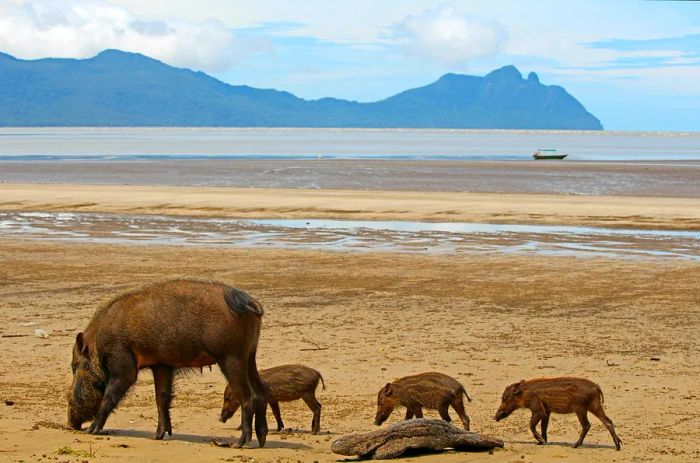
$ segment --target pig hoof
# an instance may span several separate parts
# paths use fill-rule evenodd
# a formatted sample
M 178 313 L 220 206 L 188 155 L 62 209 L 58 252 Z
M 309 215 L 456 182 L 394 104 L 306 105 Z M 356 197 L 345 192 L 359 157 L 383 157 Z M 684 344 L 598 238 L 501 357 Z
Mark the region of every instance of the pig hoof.
M 242 435 L 234 446 L 236 448 L 242 448 L 247 444 L 250 442 L 250 438 L 248 438 L 244 435 Z
M 87 430 L 86 432 L 89 434 L 91 434 L 95 435 L 96 434 L 100 434 L 102 430 L 100 429 L 98 429 L 97 425 L 93 423 Z

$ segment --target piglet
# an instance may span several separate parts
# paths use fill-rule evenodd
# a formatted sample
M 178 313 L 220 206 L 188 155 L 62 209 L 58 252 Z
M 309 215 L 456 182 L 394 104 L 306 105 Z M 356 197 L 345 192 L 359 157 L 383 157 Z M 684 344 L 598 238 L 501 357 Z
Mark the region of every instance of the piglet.
M 543 444 L 547 442 L 547 430 L 550 414 L 555 413 L 563 414 L 576 413 L 582 427 L 580 436 L 574 447 L 580 447 L 591 426 L 586 414 L 590 412 L 600 419 L 612 436 L 616 449 L 620 451 L 621 441 L 615 431 L 612 420 L 606 416 L 603 407 L 604 398 L 601 388 L 596 384 L 586 379 L 570 377 L 560 377 L 558 378 L 542 378 L 519 382 L 509 385 L 505 390 L 502 396 L 502 401 L 495 415 L 495 420 L 499 421 L 507 417 L 515 410 L 521 408 L 529 408 L 532 413 L 530 424 L 531 431 L 538 444 Z M 541 434 L 537 433 L 536 425 L 541 422 Z
M 377 411 L 375 419 L 375 425 L 381 425 L 391 414 L 397 405 L 405 406 L 407 410 L 405 420 L 415 417 L 423 418 L 422 408 L 438 410 L 441 418 L 450 423 L 451 419 L 447 407 L 452 406 L 462 421 L 465 430 L 470 431 L 470 420 L 464 409 L 463 395 L 471 401 L 464 388 L 457 380 L 441 373 L 430 372 L 404 377 L 387 384 L 379 391 L 377 401 Z

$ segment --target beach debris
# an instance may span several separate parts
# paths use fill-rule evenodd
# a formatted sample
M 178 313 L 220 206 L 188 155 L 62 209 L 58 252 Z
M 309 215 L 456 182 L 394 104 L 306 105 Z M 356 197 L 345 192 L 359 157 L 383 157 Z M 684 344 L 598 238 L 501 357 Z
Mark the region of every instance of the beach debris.
M 13 338 L 26 337 L 30 336 L 27 334 L 4 334 L 0 337 L 5 338 Z
M 621 365 L 619 363 L 615 363 L 611 361 L 606 359 L 606 365 L 609 367 L 616 367 Z
M 89 444 L 89 450 L 74 449 L 68 445 L 60 448 L 54 453 L 65 456 L 71 456 L 81 458 L 95 458 L 96 454 L 96 450 L 92 448 L 92 444 Z
M 301 348 L 300 351 L 314 351 L 327 350 L 330 348 L 326 347 L 322 347 L 317 343 L 313 341 L 309 340 L 305 338 L 301 338 L 302 342 L 304 342 L 310 344 L 314 346 L 313 348 Z
M 346 456 L 357 456 L 361 458 L 380 459 L 398 458 L 408 450 L 419 451 L 423 450 L 427 453 L 439 452 L 449 448 L 459 451 L 486 451 L 497 447 L 502 448 L 504 444 L 503 440 L 497 438 L 463 430 L 443 420 L 421 418 L 408 420 L 375 431 L 358 434 L 352 434 L 339 438 L 332 443 L 331 449 L 334 453 Z
M 232 445 L 230 442 L 222 440 L 214 439 L 211 441 L 212 445 L 213 445 L 217 447 L 228 448 L 232 447 Z
M 37 322 L 21 322 L 23 323 L 18 323 L 17 326 L 28 327 L 32 326 L 37 325 Z
M 661 360 L 659 357 L 652 357 L 651 356 L 650 361 L 657 361 L 657 362 Z
M 49 337 L 49 333 L 46 331 L 40 328 L 38 328 L 33 331 L 34 336 L 35 336 L 39 338 L 45 339 Z
M 12 406 L 16 403 L 13 400 L 7 399 L 4 401 L 5 405 L 10 406 Z

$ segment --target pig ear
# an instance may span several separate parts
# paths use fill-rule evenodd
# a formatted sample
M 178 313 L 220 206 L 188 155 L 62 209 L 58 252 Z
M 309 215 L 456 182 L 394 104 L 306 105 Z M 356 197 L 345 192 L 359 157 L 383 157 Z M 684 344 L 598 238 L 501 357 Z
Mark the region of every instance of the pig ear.
M 81 354 L 86 355 L 88 352 L 88 347 L 86 343 L 85 344 L 84 333 L 81 332 L 77 334 L 76 339 L 76 345 L 78 349 L 78 350 Z
M 522 394 L 523 390 L 522 391 L 522 387 L 525 381 L 523 380 L 519 381 L 521 382 L 515 384 L 513 390 L 514 394 L 517 395 Z
M 387 397 L 388 396 L 392 395 L 393 391 L 393 388 L 391 383 L 387 383 L 385 387 L 384 388 L 384 393 Z

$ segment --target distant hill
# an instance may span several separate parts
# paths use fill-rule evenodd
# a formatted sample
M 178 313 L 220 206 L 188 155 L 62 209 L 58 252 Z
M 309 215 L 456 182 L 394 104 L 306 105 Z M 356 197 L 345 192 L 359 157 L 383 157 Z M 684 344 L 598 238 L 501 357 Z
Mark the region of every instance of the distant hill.
M 534 72 L 525 80 L 514 66 L 506 66 L 482 77 L 454 74 L 447 74 L 428 86 L 411 89 L 377 102 L 361 103 L 330 98 L 304 100 L 287 92 L 226 84 L 204 73 L 173 67 L 142 55 L 114 50 L 107 50 L 90 59 L 58 59 L 20 60 L 0 52 L 0 126 L 203 126 L 236 127 L 327 127 L 566 129 L 602 130 L 602 123 L 561 87 L 542 85 Z

